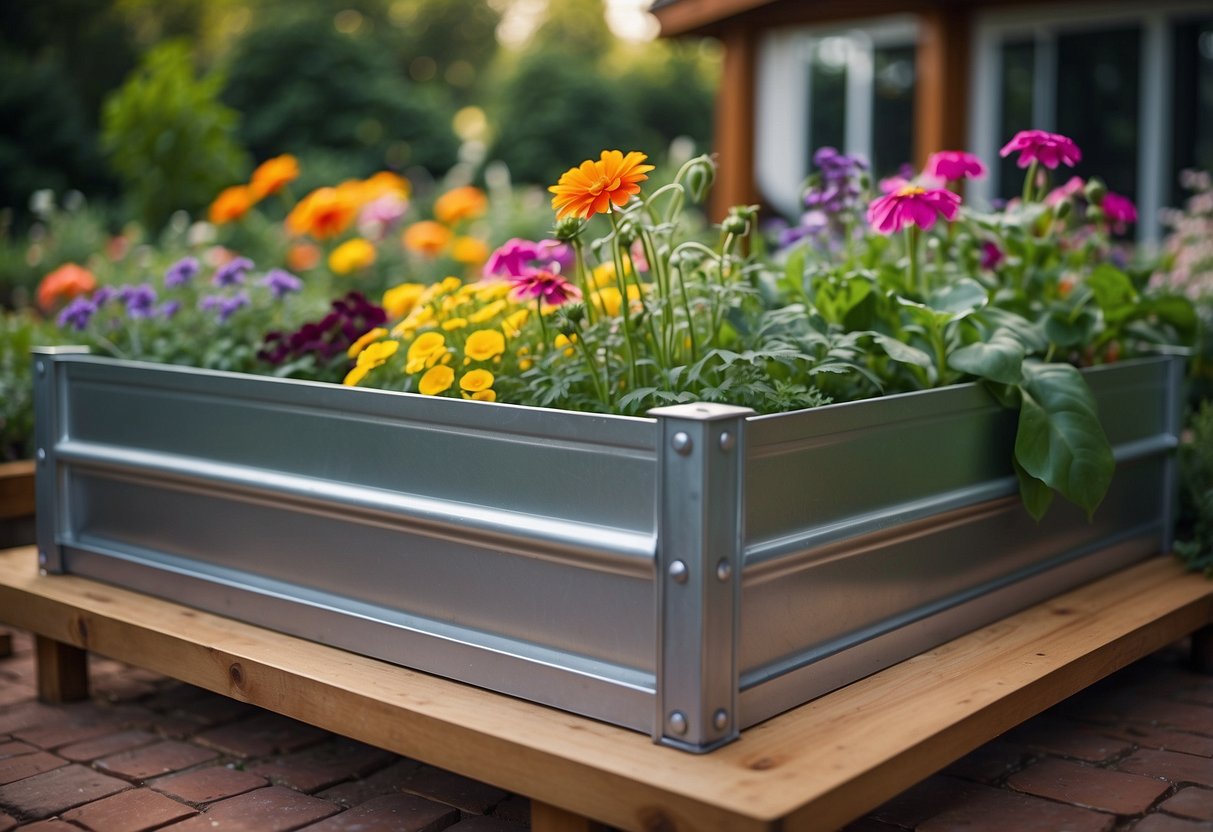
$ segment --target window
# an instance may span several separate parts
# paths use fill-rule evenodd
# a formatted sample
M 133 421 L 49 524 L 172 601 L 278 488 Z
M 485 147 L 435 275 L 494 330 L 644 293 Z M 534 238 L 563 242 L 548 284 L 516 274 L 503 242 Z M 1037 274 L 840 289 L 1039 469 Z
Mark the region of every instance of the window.
M 1201 20 L 1177 22 L 1172 31 L 1174 70 L 1173 104 L 1174 128 L 1172 139 L 1172 161 L 1168 204 L 1178 206 L 1186 197 L 1178 183 L 1179 172 L 1191 168 L 1213 171 L 1213 17 Z
M 902 165 L 912 160 L 914 124 L 915 72 L 916 49 L 913 45 L 877 47 L 873 54 L 873 78 L 871 164 L 875 177 L 883 177 L 897 172 Z

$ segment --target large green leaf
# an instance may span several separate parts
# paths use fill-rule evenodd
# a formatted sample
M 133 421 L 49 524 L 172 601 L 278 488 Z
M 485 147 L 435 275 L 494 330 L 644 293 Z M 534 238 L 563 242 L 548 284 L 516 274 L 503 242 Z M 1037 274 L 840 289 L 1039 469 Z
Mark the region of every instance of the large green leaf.
M 1043 482 L 1083 508 L 1090 515 L 1104 498 L 1112 477 L 1114 464 L 1112 451 L 1097 416 L 1095 402 L 1081 374 L 1072 366 L 1028 361 L 1023 364 L 1022 402 L 1015 446 L 1015 459 L 1027 474 Z
M 1041 480 L 1028 474 L 1016 460 L 1014 466 L 1017 476 L 1022 503 L 1031 516 L 1038 521 L 1043 518 L 1053 499 L 1055 492 Z
M 978 282 L 970 278 L 962 278 L 934 291 L 927 299 L 926 305 L 935 311 L 947 313 L 955 319 L 968 315 L 987 305 L 989 298 L 987 290 Z
M 1111 324 L 1124 319 L 1134 312 L 1140 298 L 1128 275 L 1109 264 L 1101 264 L 1086 278 L 1086 282 L 1094 294 L 1097 303 Z
M 880 333 L 874 333 L 874 341 L 892 359 L 898 362 L 928 368 L 933 367 L 933 360 L 925 351 L 904 343 L 890 336 Z
M 988 341 L 974 343 L 953 351 L 948 357 L 948 365 L 952 368 L 965 373 L 1003 384 L 1019 384 L 1022 379 L 1022 367 L 1025 356 L 1025 350 L 1018 338 L 1005 330 L 996 330 Z

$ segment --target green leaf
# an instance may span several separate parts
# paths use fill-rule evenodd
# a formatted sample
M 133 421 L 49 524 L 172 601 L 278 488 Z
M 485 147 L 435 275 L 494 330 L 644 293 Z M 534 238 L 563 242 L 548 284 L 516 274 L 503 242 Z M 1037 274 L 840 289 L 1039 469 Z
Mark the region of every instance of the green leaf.
M 1028 474 L 1016 460 L 1014 466 L 1018 480 L 1020 493 L 1023 504 L 1031 516 L 1037 521 L 1041 520 L 1047 511 L 1053 499 L 1055 493 L 1049 486 L 1039 479 Z
M 1044 333 L 1048 339 L 1059 347 L 1066 348 L 1084 346 L 1092 342 L 1100 323 L 1097 315 L 1086 308 L 1075 314 L 1065 308 L 1059 308 L 1052 311 L 1044 321 Z
M 935 291 L 927 298 L 926 305 L 934 311 L 948 313 L 954 319 L 971 314 L 987 305 L 989 299 L 987 290 L 978 282 L 970 278 L 962 278 Z
M 1027 474 L 1040 480 L 1086 510 L 1089 517 L 1102 500 L 1110 484 L 1114 468 L 1113 453 L 1097 416 L 1095 402 L 1081 374 L 1073 366 L 1029 361 L 1023 364 L 1022 402 L 1015 446 L 1015 459 Z
M 1025 353 L 1023 346 L 1014 335 L 1004 330 L 996 330 L 988 342 L 977 342 L 951 352 L 947 360 L 949 366 L 959 371 L 1004 384 L 1019 384 L 1023 378 L 1022 369 Z
M 890 358 L 901 363 L 928 368 L 933 367 L 933 360 L 926 352 L 882 333 L 874 333 L 874 342 L 881 347 Z
M 995 330 L 1001 329 L 1015 336 L 1024 347 L 1026 353 L 1043 353 L 1047 350 L 1049 342 L 1039 326 L 1020 315 L 1005 309 L 994 307 L 988 307 L 982 311 L 978 317 L 992 325 Z
M 1174 328 L 1182 343 L 1188 346 L 1194 342 L 1199 331 L 1200 323 L 1194 305 L 1188 298 L 1176 295 L 1167 295 L 1149 299 L 1143 306 L 1143 310 L 1149 318 L 1153 318 Z
M 869 280 L 858 276 L 842 281 L 833 279 L 820 281 L 816 286 L 815 303 L 825 317 L 832 323 L 842 323 L 845 316 L 871 294 L 873 286 Z
M 1125 273 L 1109 264 L 1101 264 L 1086 278 L 1086 282 L 1094 294 L 1097 303 L 1103 312 L 1106 319 L 1112 323 L 1122 320 L 1134 312 L 1139 300 L 1139 296 L 1130 279 Z

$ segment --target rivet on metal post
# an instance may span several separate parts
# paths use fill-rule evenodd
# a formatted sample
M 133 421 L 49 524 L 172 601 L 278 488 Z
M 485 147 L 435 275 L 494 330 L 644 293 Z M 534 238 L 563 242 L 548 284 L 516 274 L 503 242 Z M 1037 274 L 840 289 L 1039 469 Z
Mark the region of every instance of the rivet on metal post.
M 45 375 L 46 370 L 45 366 L 45 362 L 41 361 L 37 361 L 35 365 L 37 374 L 41 376 Z
M 716 730 L 723 731 L 729 726 L 729 716 L 728 711 L 722 708 L 717 710 L 716 710 L 713 716 L 713 725 Z
M 679 432 L 674 434 L 671 440 L 671 445 L 675 451 L 681 455 L 687 455 L 693 450 L 693 443 L 689 434 L 685 432 Z
M 681 560 L 676 560 L 669 565 L 668 570 L 669 576 L 677 583 L 684 584 L 688 581 L 689 575 L 689 570 L 685 562 Z
M 722 451 L 727 452 L 731 451 L 736 446 L 736 437 L 732 432 L 726 431 L 720 434 L 719 439 L 719 446 Z
M 36 456 L 37 460 L 40 464 L 45 463 L 47 456 L 46 450 L 43 448 L 38 448 L 36 452 Z
M 686 716 L 681 711 L 674 711 L 669 715 L 668 722 L 668 726 L 671 732 L 677 735 L 683 735 L 687 732 L 688 724 Z
M 38 561 L 41 566 L 45 566 L 47 562 L 48 558 L 47 553 L 43 550 L 38 551 Z
M 732 568 L 730 563 L 726 560 L 722 560 L 717 564 L 716 571 L 717 579 L 723 582 L 729 581 L 732 575 Z

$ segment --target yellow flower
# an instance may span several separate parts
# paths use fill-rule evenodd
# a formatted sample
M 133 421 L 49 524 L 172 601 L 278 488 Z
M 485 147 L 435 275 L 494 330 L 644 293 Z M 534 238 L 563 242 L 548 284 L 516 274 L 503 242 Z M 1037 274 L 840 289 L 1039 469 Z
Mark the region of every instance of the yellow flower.
M 467 357 L 477 361 L 488 360 L 502 354 L 505 348 L 505 340 L 502 333 L 494 329 L 485 329 L 472 332 L 468 337 L 463 349 Z
M 364 334 L 351 344 L 347 351 L 347 356 L 351 358 L 357 357 L 368 344 L 379 339 L 388 334 L 387 329 L 376 327 Z
M 466 373 L 462 376 L 459 383 L 462 390 L 471 393 L 475 393 L 491 388 L 495 380 L 493 375 L 490 371 L 482 369 L 473 369 Z
M 436 257 L 447 247 L 453 235 L 448 228 L 434 221 L 424 220 L 411 225 L 403 231 L 402 242 L 406 249 L 423 255 L 427 257 Z
M 221 191 L 209 207 L 208 216 L 210 222 L 216 225 L 224 224 L 241 219 L 256 201 L 247 186 L 239 185 L 226 188 Z
M 469 398 L 474 400 L 492 402 L 496 401 L 496 391 L 492 389 L 487 389 L 470 394 L 472 395 L 463 394 L 465 398 Z
M 376 250 L 371 242 L 363 238 L 354 238 L 343 243 L 331 252 L 328 259 L 329 268 L 336 274 L 343 275 L 367 268 L 375 262 L 376 256 Z
M 530 310 L 524 307 L 508 315 L 502 322 L 502 329 L 505 334 L 510 337 L 515 337 L 520 334 L 522 328 L 529 316 Z
M 451 255 L 457 262 L 471 266 L 481 266 L 487 261 L 490 252 L 486 243 L 478 238 L 462 236 L 455 239 L 452 245 Z
M 553 193 L 552 204 L 557 220 L 572 216 L 588 219 L 595 213 L 609 213 L 614 206 L 623 207 L 631 196 L 640 192 L 640 182 L 647 180 L 647 172 L 654 169 L 652 165 L 642 164 L 648 158 L 645 154 L 633 151 L 625 155 L 618 150 L 602 151 L 599 161 L 588 160 L 564 173 L 556 184 L 547 189 Z
M 454 380 L 454 371 L 448 366 L 440 364 L 429 369 L 421 378 L 419 384 L 419 391 L 424 395 L 437 395 L 450 388 Z
M 397 319 L 402 318 L 410 312 L 416 305 L 426 287 L 419 283 L 403 283 L 384 291 L 381 304 L 389 318 Z
M 591 273 L 591 282 L 594 287 L 599 288 L 616 284 L 616 277 L 615 266 L 613 262 L 608 261 L 594 268 Z M 630 261 L 625 260 L 625 276 L 630 276 L 632 272 Z
M 595 307 L 601 310 L 608 316 L 613 317 L 619 315 L 622 303 L 622 293 L 616 286 L 606 286 L 591 293 L 591 300 Z M 634 309 L 640 297 L 639 289 L 633 284 L 628 284 L 627 293 L 631 305 Z
M 445 331 L 452 331 L 464 328 L 468 325 L 468 319 L 461 317 L 456 317 L 446 320 L 441 324 L 441 328 Z
M 509 281 L 503 280 L 483 280 L 471 285 L 476 287 L 476 296 L 478 300 L 486 301 L 490 301 L 505 297 L 512 289 L 512 285 Z
M 407 354 L 407 358 L 410 365 L 414 362 L 420 360 L 423 366 L 431 366 L 445 351 L 445 336 L 438 332 L 428 331 L 417 336 L 409 347 Z M 415 372 L 414 369 L 407 372 Z
M 342 384 L 349 386 L 356 386 L 369 372 L 373 367 L 360 364 L 353 367 L 344 378 Z
M 558 334 L 553 344 L 557 349 L 564 348 L 564 356 L 571 357 L 575 354 L 575 350 L 572 345 L 576 340 L 576 333 L 571 338 L 563 334 Z
M 376 367 L 381 365 L 398 351 L 400 342 L 393 340 L 376 342 L 369 345 L 357 356 L 357 364 L 371 367 Z
M 451 190 L 441 195 L 434 204 L 434 215 L 440 222 L 452 225 L 462 220 L 469 219 L 482 215 L 487 208 L 487 198 L 483 191 L 473 186 L 463 186 Z
M 250 192 L 254 199 L 258 200 L 278 192 L 288 184 L 298 178 L 300 171 L 297 159 L 293 155 L 284 154 L 267 160 L 258 166 L 253 172 L 249 185 Z
M 349 228 L 355 217 L 359 206 L 348 189 L 325 187 L 311 192 L 297 203 L 286 218 L 286 225 L 289 232 L 295 235 L 308 234 L 317 239 L 327 239 L 338 236 Z
M 507 305 L 505 301 L 498 299 L 486 305 L 468 316 L 468 320 L 472 323 L 482 323 L 492 318 L 501 312 L 504 311 Z

